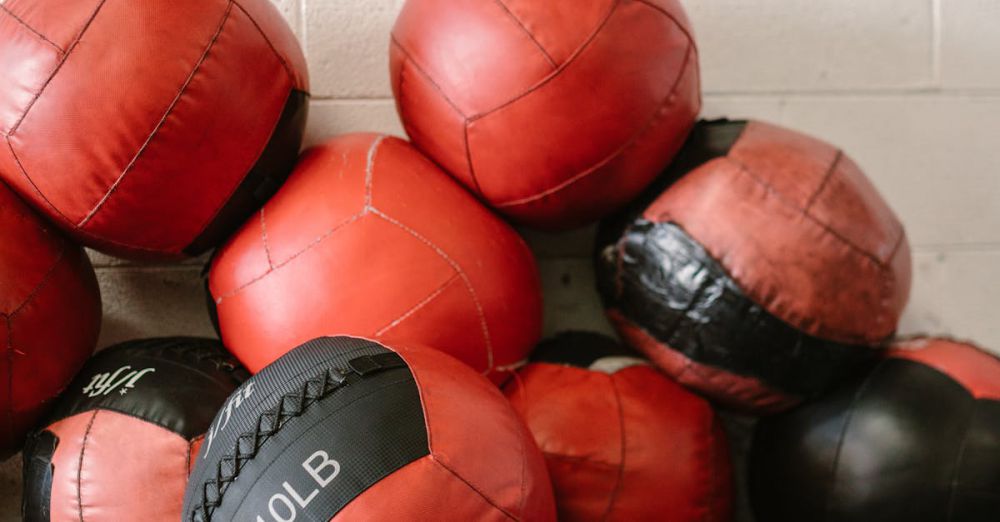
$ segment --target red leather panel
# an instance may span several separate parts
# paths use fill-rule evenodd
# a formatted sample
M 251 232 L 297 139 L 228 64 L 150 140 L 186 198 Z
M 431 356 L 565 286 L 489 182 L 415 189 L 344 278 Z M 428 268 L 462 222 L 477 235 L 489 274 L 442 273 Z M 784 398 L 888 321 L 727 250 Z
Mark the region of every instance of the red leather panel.
M 697 59 L 686 18 L 677 2 L 614 1 L 602 0 L 541 2 L 483 0 L 457 3 L 438 0 L 411 0 L 405 5 L 393 31 L 394 46 L 391 69 L 399 114 L 414 143 L 499 210 L 520 222 L 545 228 L 567 228 L 584 224 L 628 202 L 671 160 L 687 134 L 700 107 Z
M 480 496 L 467 484 L 436 461 L 430 455 L 417 460 L 394 472 L 371 487 L 344 507 L 330 520 L 338 522 L 368 521 L 373 522 L 394 522 L 408 520 L 439 520 L 442 503 L 448 506 L 448 519 L 471 521 L 511 521 L 509 517 Z M 522 520 L 537 520 L 529 517 Z
M 96 278 L 88 258 L 80 248 L 71 244 L 42 222 L 4 186 L 0 184 L 0 227 L 4 232 L 4 240 L 0 243 L 0 341 L 4 355 L 0 359 L 0 401 L 0 459 L 19 447 L 27 430 L 35 424 L 47 405 L 69 382 L 95 348 L 101 321 L 101 300 Z
M 632 366 L 611 374 L 546 363 L 535 363 L 522 369 L 517 380 L 505 389 L 509 399 L 528 425 L 545 454 L 555 490 L 560 520 L 614 520 L 729 521 L 732 515 L 732 478 L 725 436 L 708 403 L 665 378 L 650 366 Z
M 750 122 L 727 157 L 715 159 L 690 172 L 659 197 L 645 212 L 645 217 L 655 222 L 674 221 L 700 242 L 720 262 L 748 296 L 777 317 L 810 334 L 839 342 L 877 344 L 892 334 L 910 292 L 909 247 L 901 224 L 854 163 L 844 154 L 815 139 L 763 123 Z
M 107 409 L 78 414 L 47 427 L 59 440 L 52 458 L 53 472 L 51 499 L 51 522 L 69 521 L 179 520 L 188 470 L 190 443 L 167 429 Z
M 642 329 L 634 325 L 615 310 L 609 310 L 608 315 L 616 329 L 628 345 L 640 351 L 676 381 L 730 407 L 740 410 L 745 410 L 758 414 L 781 411 L 801 402 L 801 398 L 787 395 L 773 388 L 756 378 L 737 375 L 723 370 L 696 362 L 657 340 Z
M 298 344 L 321 335 L 346 334 L 420 341 L 452 354 L 483 373 L 520 361 L 534 344 L 540 332 L 541 306 L 538 276 L 531 253 L 515 232 L 485 209 L 404 141 L 370 135 L 351 135 L 336 139 L 305 154 L 294 174 L 276 196 L 219 251 L 210 273 L 210 290 L 217 305 L 221 332 L 227 346 L 254 372 Z
M 975 398 L 1000 401 L 1000 358 L 986 352 L 973 344 L 945 338 L 915 338 L 896 343 L 887 355 L 890 357 L 911 360 L 926 365 L 947 375 L 967 389 Z
M 0 37 L 12 43 L 0 50 L 0 67 L 18 74 L 0 79 L 0 127 L 9 141 L 0 157 L 0 175 L 39 210 L 89 246 L 128 257 L 177 257 L 211 223 L 267 145 L 292 87 L 307 88 L 306 66 L 295 38 L 273 6 L 264 0 L 163 1 L 90 0 L 66 3 L 53 0 L 17 0 L 0 9 Z
M 458 361 L 430 350 L 394 345 L 395 349 L 409 365 L 420 390 L 432 459 L 482 495 L 491 504 L 515 520 L 555 520 L 552 494 L 543 458 L 531 435 L 500 392 L 483 379 L 469 379 Z M 489 466 L 483 466 L 483 450 L 489 451 Z M 484 448 L 483 441 L 491 441 L 489 448 Z M 477 400 L 463 400 L 473 396 Z

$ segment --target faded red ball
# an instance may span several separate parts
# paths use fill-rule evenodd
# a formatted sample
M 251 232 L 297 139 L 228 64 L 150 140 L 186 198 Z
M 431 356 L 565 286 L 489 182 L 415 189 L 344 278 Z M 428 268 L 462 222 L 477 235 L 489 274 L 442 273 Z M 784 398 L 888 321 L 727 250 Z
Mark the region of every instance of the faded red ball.
M 254 372 L 294 347 L 318 336 L 342 334 L 413 341 L 442 350 L 497 380 L 503 368 L 524 359 L 541 334 L 541 286 L 533 256 L 519 236 L 409 144 L 401 139 L 368 134 L 342 136 L 307 152 L 284 187 L 220 249 L 210 268 L 209 287 L 224 342 Z
M 0 11 L 0 133 L 0 176 L 38 210 L 86 245 L 124 257 L 167 258 L 198 254 L 218 244 L 278 187 L 294 165 L 304 128 L 308 86 L 306 63 L 293 33 L 269 0 L 75 0 L 8 0 Z
M 709 403 L 667 378 L 647 362 L 606 336 L 587 332 L 567 332 L 540 343 L 531 360 L 504 389 L 507 396 L 528 427 L 545 456 L 561 521 L 668 520 L 676 522 L 728 522 L 732 517 L 733 487 L 728 443 L 720 422 Z
M 540 228 L 565 229 L 594 220 L 631 200 L 668 163 L 683 142 L 701 106 L 697 51 L 686 15 L 677 0 L 472 0 L 459 2 L 444 0 L 407 0 L 394 27 L 390 52 L 392 84 L 400 116 L 412 141 L 481 198 L 512 219 Z
M 84 251 L 41 220 L 4 185 L 0 182 L 0 229 L 4 238 L 0 242 L 0 352 L 0 437 L 0 460 L 17 451 L 23 443 L 25 434 L 34 426 L 56 396 L 71 380 L 95 348 L 101 324 L 101 298 L 95 274 Z

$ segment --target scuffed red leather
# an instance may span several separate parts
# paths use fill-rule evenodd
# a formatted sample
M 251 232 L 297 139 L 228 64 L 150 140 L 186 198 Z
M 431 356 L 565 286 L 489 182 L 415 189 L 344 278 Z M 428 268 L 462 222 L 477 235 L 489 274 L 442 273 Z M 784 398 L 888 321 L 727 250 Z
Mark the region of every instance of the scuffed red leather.
M 417 341 L 446 352 L 498 381 L 504 367 L 522 360 L 541 335 L 541 289 L 533 256 L 518 235 L 404 140 L 368 134 L 356 134 L 337 138 L 305 154 L 284 187 L 220 249 L 209 274 L 209 289 L 216 303 L 223 342 L 254 373 L 292 348 L 318 336 L 340 334 Z
M 801 402 L 802 398 L 789 395 L 769 386 L 758 378 L 735 374 L 731 372 L 696 362 L 662 342 L 654 338 L 642 328 L 635 325 L 616 310 L 609 309 L 607 315 L 626 344 L 641 352 L 677 382 L 733 409 L 758 414 L 767 414 L 785 410 Z
M 59 232 L 42 221 L 7 188 L 0 183 L 0 228 L 3 238 L 0 244 L 0 383 L 0 460 L 18 450 L 28 430 L 34 427 L 49 403 L 71 380 L 95 348 L 101 322 L 101 300 L 96 278 L 89 260 L 82 249 L 63 238 Z
M 155 0 L 136 2 L 128 0 L 9 0 L 0 10 L 0 69 L 4 70 L 0 84 L 0 175 L 41 212 L 85 244 L 121 256 L 148 258 L 177 257 L 207 227 L 257 160 L 268 141 L 292 89 L 307 90 L 306 64 L 294 36 L 274 7 L 267 0 Z
M 977 399 L 1000 401 L 1000 361 L 997 357 L 970 343 L 946 338 L 931 338 L 919 337 L 898 342 L 892 346 L 886 357 L 910 360 L 926 365 L 946 375 L 964 387 Z
M 606 521 L 668 520 L 678 522 L 728 522 L 732 517 L 732 475 L 726 438 L 710 405 L 647 365 L 631 366 L 611 374 L 549 363 L 534 363 L 524 367 L 505 389 L 506 395 L 526 423 L 544 453 L 554 488 L 561 521 Z
M 428 433 L 429 455 L 411 463 L 377 483 L 342 509 L 333 519 L 337 521 L 369 520 L 377 512 L 376 520 L 430 520 L 429 515 L 439 513 L 442 499 L 448 499 L 449 520 L 475 520 L 556 521 L 556 516 L 552 490 L 543 457 L 529 432 L 500 392 L 483 379 L 469 379 L 465 369 L 456 361 L 419 346 L 395 343 L 391 347 L 405 360 L 417 383 Z M 476 400 L 460 400 L 469 396 Z M 483 451 L 489 452 L 484 461 Z
M 183 496 L 189 472 L 191 442 L 164 428 L 128 415 L 108 410 L 95 410 L 77 414 L 45 428 L 56 436 L 59 442 L 52 457 L 52 485 L 50 501 L 50 521 L 55 522 L 149 520 L 180 520 Z
M 880 344 L 894 332 L 909 295 L 911 276 L 910 248 L 902 225 L 855 163 L 841 151 L 808 136 L 765 123 L 750 121 L 726 157 L 716 158 L 691 171 L 660 196 L 643 214 L 653 222 L 676 222 L 718 260 L 749 297 L 777 317 L 811 335 L 839 342 L 859 344 Z
M 523 0 L 407 0 L 393 30 L 390 57 L 393 90 L 404 127 L 413 142 L 480 197 L 514 220 L 540 228 L 563 229 L 585 224 L 627 203 L 654 178 L 680 148 L 701 106 L 697 54 L 688 21 L 679 3 L 673 0 L 553 0 L 542 2 Z

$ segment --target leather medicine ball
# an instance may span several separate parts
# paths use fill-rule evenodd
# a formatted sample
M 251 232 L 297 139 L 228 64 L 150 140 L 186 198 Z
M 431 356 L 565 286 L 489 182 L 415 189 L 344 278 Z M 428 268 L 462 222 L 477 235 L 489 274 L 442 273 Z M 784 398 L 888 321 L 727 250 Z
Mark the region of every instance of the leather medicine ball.
M 19 450 L 26 434 L 37 423 L 58 393 L 72 380 L 96 346 L 101 323 L 101 298 L 96 277 L 88 257 L 81 248 L 69 242 L 58 232 L 42 221 L 5 186 L 0 182 L 0 332 L 3 349 L 0 364 L 0 461 Z
M 238 404 L 231 413 L 221 410 L 201 450 L 185 496 L 183 521 L 242 520 L 273 522 L 296 520 L 326 521 L 483 520 L 554 521 L 555 511 L 542 457 L 526 429 L 494 386 L 450 357 L 435 350 L 388 345 L 352 337 L 319 338 L 296 348 L 251 378 L 233 395 Z
M 191 338 L 161 338 L 122 343 L 102 351 L 91 359 L 59 400 L 43 428 L 30 436 L 24 452 L 24 484 L 23 515 L 27 522 L 74 521 L 179 520 L 184 490 L 193 459 L 215 414 L 230 395 L 249 374 L 214 340 Z
M 533 256 L 519 236 L 411 146 L 400 139 L 368 134 L 341 136 L 306 153 L 286 185 L 220 249 L 210 268 L 209 287 L 224 342 L 254 373 L 297 345 L 319 336 L 341 334 L 409 340 L 442 350 L 497 380 L 503 368 L 523 359 L 541 334 L 541 289 Z
M 759 520 L 779 522 L 808 520 L 820 522 L 993 522 L 1000 512 L 1000 360 L 970 344 L 944 339 L 915 339 L 901 343 L 864 378 L 847 385 L 822 400 L 762 421 L 757 428 L 750 458 L 750 499 Z
M 276 189 L 294 166 L 304 129 L 308 85 L 306 64 L 294 34 L 269 0 L 8 0 L 0 12 L 0 62 L 4 68 L 0 83 L 0 175 L 33 206 L 84 244 L 119 256 L 154 259 L 196 255 L 218 244 Z
M 564 229 L 585 224 L 625 204 L 642 190 L 679 150 L 701 106 L 697 51 L 686 15 L 677 0 L 517 0 L 493 1 L 407 0 L 393 29 L 390 56 L 392 86 L 402 123 L 413 142 L 482 199 L 517 222 L 546 229 Z
M 722 402 L 744 410 L 770 413 L 817 395 L 871 363 L 878 350 L 894 332 L 910 290 L 910 250 L 902 225 L 855 163 L 841 151 L 811 137 L 765 123 L 726 121 L 700 122 L 671 168 L 630 210 L 604 222 L 599 232 L 597 268 L 600 290 L 610 318 L 623 337 L 681 383 Z
M 732 477 L 727 440 L 718 419 L 707 401 L 687 391 L 611 339 L 595 333 L 567 332 L 540 344 L 529 364 L 521 369 L 504 391 L 527 425 L 543 453 L 553 485 L 560 521 L 618 520 L 668 520 L 676 522 L 728 522 L 732 517 Z

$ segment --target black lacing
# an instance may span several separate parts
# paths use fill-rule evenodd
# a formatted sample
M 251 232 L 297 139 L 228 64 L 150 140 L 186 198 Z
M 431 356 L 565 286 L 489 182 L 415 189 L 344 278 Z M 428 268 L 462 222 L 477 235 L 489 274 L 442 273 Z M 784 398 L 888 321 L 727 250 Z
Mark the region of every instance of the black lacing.
M 254 429 L 240 434 L 237 438 L 231 452 L 222 456 L 216 465 L 214 478 L 205 481 L 202 488 L 200 501 L 192 506 L 190 519 L 199 522 L 209 522 L 216 508 L 221 505 L 223 496 L 231 483 L 237 478 L 245 464 L 255 457 L 265 442 L 284 427 L 291 419 L 302 415 L 309 407 L 340 389 L 358 381 L 367 375 L 385 370 L 407 366 L 402 358 L 394 352 L 370 356 L 363 356 L 350 360 L 347 369 L 336 368 L 323 370 L 303 383 L 296 389 L 281 396 L 277 403 L 259 414 Z

